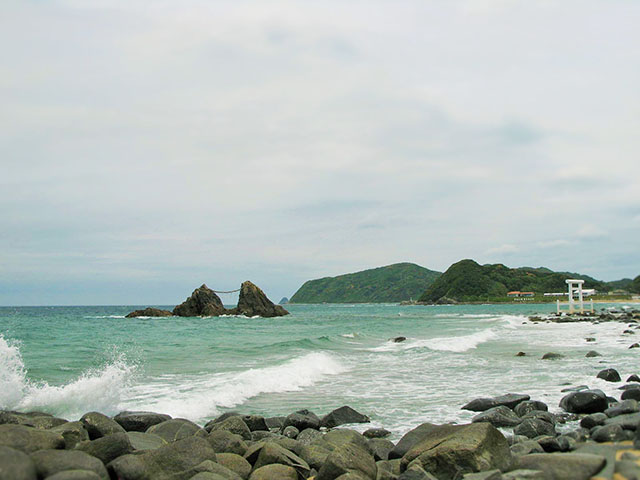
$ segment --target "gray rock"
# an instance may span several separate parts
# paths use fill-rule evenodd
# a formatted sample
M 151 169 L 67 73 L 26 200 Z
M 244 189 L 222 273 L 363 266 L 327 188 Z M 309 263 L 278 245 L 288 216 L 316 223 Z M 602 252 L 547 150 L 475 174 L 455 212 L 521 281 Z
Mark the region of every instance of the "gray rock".
M 204 283 L 202 286 L 193 291 L 190 297 L 186 299 L 183 303 L 175 307 L 172 313 L 176 316 L 186 317 L 207 316 L 218 316 L 227 313 L 227 312 L 220 299 L 213 290 L 209 289 Z
M 369 453 L 373 454 L 370 448 L 368 439 L 358 432 L 350 429 L 335 429 L 326 433 L 321 440 L 322 444 L 326 445 L 331 449 L 350 443 L 358 446 Z
M 267 417 L 269 418 L 265 418 L 265 422 L 268 428 L 271 429 L 279 429 L 283 428 L 286 417 Z
M 94 472 L 103 480 L 110 480 L 106 468 L 100 460 L 84 452 L 75 450 L 40 450 L 30 455 L 35 465 L 39 478 L 45 478 L 66 470 L 86 470 Z
M 250 281 L 244 281 L 241 286 L 238 303 L 235 310 L 237 314 L 249 317 L 257 316 L 264 317 L 274 317 L 287 315 L 290 313 L 280 305 L 276 305 L 270 301 L 264 292 Z
M 621 400 L 626 400 L 631 399 L 640 401 L 640 388 L 635 388 L 633 389 L 628 389 L 623 392 L 621 396 Z
M 296 427 L 290 425 L 290 426 L 285 427 L 282 433 L 283 436 L 294 439 L 298 436 L 300 432 L 299 431 Z
M 216 454 L 206 438 L 192 436 L 174 442 L 154 450 L 150 450 L 143 453 L 124 455 L 110 462 L 107 467 L 112 477 L 124 480 L 160 480 L 171 479 L 171 476 L 192 469 L 208 459 L 215 463 Z
M 557 437 L 551 436 L 545 436 L 537 437 L 536 440 L 545 452 L 551 453 L 556 452 L 567 452 L 575 449 L 576 443 L 574 439 L 565 435 L 562 435 Z
M 51 415 L 40 412 L 31 412 L 27 413 L 11 411 L 0 411 L 0 424 L 16 424 L 34 427 L 40 429 L 49 429 L 69 422 L 65 419 L 58 418 Z
M 376 478 L 377 467 L 374 458 L 365 450 L 352 443 L 347 443 L 336 448 L 329 454 L 325 462 L 319 470 L 316 480 L 333 480 L 347 473 L 356 473 L 361 474 L 364 478 L 372 480 Z
M 482 422 L 487 422 L 496 427 L 513 427 L 521 423 L 522 419 L 512 410 L 505 406 L 498 406 L 484 411 L 473 417 L 472 421 L 473 423 Z
M 468 473 L 463 476 L 461 480 L 502 480 L 502 475 L 500 470 L 492 470 L 488 471 L 475 473 Z
M 548 411 L 548 406 L 544 402 L 532 400 L 527 400 L 529 401 L 524 401 L 515 406 L 514 411 L 518 416 L 522 417 L 527 414 L 533 411 Z
M 544 360 L 558 360 L 566 357 L 564 355 L 554 352 L 549 352 L 544 354 L 541 358 Z
M 369 423 L 370 419 L 369 417 L 360 413 L 348 406 L 342 406 L 326 415 L 321 419 L 320 426 L 329 428 L 333 428 L 340 425 L 358 423 Z
M 227 480 L 227 478 L 222 476 L 221 475 L 210 472 L 200 472 L 189 479 L 192 480 Z
M 628 430 L 636 430 L 638 425 L 640 422 L 640 413 L 633 413 L 627 414 L 619 415 L 615 417 L 605 420 L 605 425 L 620 425 L 623 429 Z
M 524 401 L 530 400 L 530 395 L 514 394 L 509 393 L 504 395 L 490 398 L 481 398 L 475 399 L 463 406 L 462 409 L 474 411 L 484 411 L 499 406 L 505 406 L 511 409 L 515 408 L 520 403 Z
M 509 472 L 502 475 L 502 480 L 547 480 L 544 474 L 544 472 L 537 470 L 520 469 Z
M 132 446 L 134 450 L 139 451 L 154 450 L 158 448 L 167 444 L 168 442 L 161 437 L 155 434 L 132 431 L 126 433 Z
M 605 457 L 597 455 L 572 453 L 555 453 L 551 454 L 533 454 L 520 457 L 514 462 L 513 470 L 522 469 L 535 470 L 542 471 L 545 479 L 552 480 L 562 480 L 566 479 L 577 480 L 588 480 L 593 476 L 602 470 L 606 463 Z
M 373 452 L 374 458 L 376 461 L 381 460 L 388 460 L 388 456 L 390 452 L 394 449 L 395 445 L 390 441 L 385 439 L 379 438 L 374 438 L 368 440 L 369 450 Z
M 556 434 L 554 425 L 540 419 L 534 418 L 524 419 L 519 425 L 514 428 L 514 434 L 521 435 L 531 438 L 535 438 L 541 435 L 554 435 Z
M 548 423 L 553 424 L 557 423 L 557 417 L 549 412 L 545 411 L 537 410 L 528 413 L 522 417 L 522 420 L 531 419 L 536 419 L 545 421 Z
M 587 358 L 600 357 L 602 356 L 599 352 L 592 350 L 588 352 L 587 353 L 585 356 Z
M 264 466 L 272 464 L 282 464 L 294 468 L 298 475 L 302 478 L 308 478 L 310 471 L 310 467 L 303 459 L 286 449 L 272 442 L 267 442 L 261 446 L 261 448 L 250 455 L 249 450 L 245 456 L 249 463 L 253 463 L 254 470 L 258 469 Z M 255 462 L 250 461 L 257 454 Z
M 63 436 L 58 433 L 38 429 L 24 425 L 10 424 L 0 425 L 0 445 L 7 446 L 21 451 L 28 454 L 43 449 L 64 449 L 65 443 Z
M 619 373 L 615 369 L 611 368 L 606 369 L 602 370 L 597 374 L 597 378 L 599 378 L 609 382 L 620 382 L 621 380 Z
M 245 415 L 241 418 L 247 426 L 251 432 L 258 431 L 267 431 L 269 428 L 265 418 L 261 416 L 255 415 Z
M 91 440 L 115 433 L 125 433 L 125 429 L 114 420 L 98 412 L 89 412 L 81 417 L 80 421 L 84 426 L 88 433 Z
M 392 433 L 391 432 L 383 428 L 370 428 L 363 432 L 363 436 L 367 437 L 368 438 L 383 438 L 388 436 Z
M 511 463 L 511 455 L 507 441 L 497 429 L 488 423 L 474 423 L 465 425 L 442 425 L 431 431 L 424 440 L 419 443 L 403 456 L 401 462 L 401 470 L 405 470 L 414 462 L 421 466 L 424 470 L 439 478 L 455 478 L 464 474 L 494 469 L 505 469 Z
M 597 426 L 603 425 L 608 418 L 607 414 L 600 412 L 596 413 L 590 414 L 582 418 L 580 422 L 580 426 L 587 429 L 591 429 Z
M 626 437 L 623 432 L 623 428 L 619 425 L 616 424 L 612 425 L 608 425 L 596 427 L 592 430 L 591 435 L 591 439 L 599 443 L 608 442 L 624 441 Z
M 389 457 L 391 459 L 397 459 L 401 458 L 411 449 L 416 445 L 427 438 L 435 430 L 441 426 L 429 423 L 424 423 L 413 429 L 405 434 L 396 445 L 396 447 L 390 452 Z
M 62 435 L 65 441 L 65 449 L 73 449 L 80 442 L 89 440 L 89 435 L 83 424 L 79 421 L 75 421 L 73 422 L 68 422 L 56 427 L 51 428 L 49 431 Z
M 269 431 L 253 431 L 255 432 L 251 432 L 251 441 L 254 442 L 258 442 L 265 439 L 271 439 L 280 438 L 284 436 L 279 433 L 277 433 Z M 294 428 L 296 427 L 292 427 L 290 428 Z
M 115 433 L 90 441 L 79 442 L 76 446 L 76 450 L 82 451 L 92 456 L 97 458 L 106 464 L 118 457 L 127 454 L 132 453 L 134 449 L 128 437 L 127 433 Z
M 23 452 L 6 446 L 0 446 L 0 480 L 37 480 L 37 474 L 35 465 L 29 456 Z
M 126 432 L 130 431 L 145 432 L 152 426 L 171 419 L 170 415 L 161 414 L 153 412 L 139 411 L 122 411 L 112 419 L 123 427 Z
M 310 445 L 303 445 L 296 450 L 296 454 L 306 461 L 309 466 L 314 469 L 319 470 L 325 462 L 327 457 L 331 453 L 331 449 L 327 445 L 317 444 Z
M 573 413 L 590 413 L 603 412 L 608 406 L 607 396 L 600 390 L 584 390 L 582 391 L 574 392 L 570 393 L 561 399 L 559 406 L 568 412 Z
M 320 421 L 319 417 L 309 410 L 303 409 L 291 414 L 286 417 L 282 427 L 292 426 L 296 427 L 300 431 L 308 428 L 319 429 L 320 425 Z
M 222 430 L 223 431 L 227 431 L 241 436 L 245 440 L 251 440 L 251 432 L 246 424 L 241 417 L 237 416 L 232 416 L 218 423 L 213 424 L 211 427 L 211 432 Z
M 308 428 L 300 432 L 297 437 L 296 440 L 301 443 L 307 445 L 312 443 L 319 438 L 323 438 L 323 434 L 317 430 Z
M 66 470 L 57 473 L 53 475 L 46 478 L 46 480 L 100 480 L 101 477 L 93 471 L 85 470 Z
M 185 419 L 175 418 L 150 426 L 146 433 L 157 435 L 169 443 L 192 436 L 207 437 L 207 432 L 206 431 L 191 421 Z
M 545 451 L 542 447 L 537 441 L 533 440 L 527 440 L 527 441 L 516 443 L 510 447 L 511 453 L 516 456 L 520 456 L 529 454 L 534 453 L 542 453 Z
M 276 464 L 269 465 L 266 465 L 254 471 L 249 478 L 249 480 L 298 480 L 298 475 L 295 469 L 286 465 Z
M 241 436 L 225 430 L 219 430 L 215 431 L 212 431 L 207 438 L 207 440 L 215 452 L 220 453 L 234 453 L 243 456 L 248 449 L 247 445 Z
M 234 472 L 220 464 L 210 460 L 206 460 L 197 465 L 180 472 L 167 474 L 166 480 L 191 480 L 199 474 L 201 478 L 205 473 L 208 478 L 214 478 L 217 480 L 243 480 L 240 476 Z
M 133 311 L 127 314 L 124 318 L 148 317 L 168 317 L 173 316 L 172 312 L 164 310 L 151 307 L 146 307 L 148 308 Z
M 230 453 L 217 453 L 216 456 L 216 460 L 219 464 L 232 471 L 245 480 L 249 477 L 252 467 L 250 463 L 245 459 L 241 456 L 236 454 Z
M 609 417 L 614 417 L 620 415 L 626 414 L 635 413 L 639 411 L 638 401 L 634 399 L 627 399 L 613 406 L 606 409 L 604 413 Z

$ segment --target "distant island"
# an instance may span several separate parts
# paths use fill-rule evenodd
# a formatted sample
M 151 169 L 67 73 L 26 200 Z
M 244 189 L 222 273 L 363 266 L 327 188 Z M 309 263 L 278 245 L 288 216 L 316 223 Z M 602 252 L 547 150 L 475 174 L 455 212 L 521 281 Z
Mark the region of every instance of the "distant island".
M 465 259 L 450 266 L 418 299 L 419 303 L 436 304 L 479 302 L 502 302 L 525 298 L 535 301 L 554 301 L 555 297 L 543 295 L 547 293 L 561 293 L 567 291 L 566 278 L 584 279 L 584 289 L 592 289 L 601 294 L 623 289 L 627 294 L 640 292 L 640 275 L 633 280 L 627 279 L 610 282 L 599 281 L 589 276 L 570 272 L 556 272 L 544 267 L 536 268 L 526 267 L 510 268 L 502 264 L 481 265 L 471 259 Z
M 395 303 L 420 297 L 431 284 L 440 276 L 441 272 L 431 270 L 412 263 L 399 263 L 391 265 L 366 270 L 359 272 L 307 281 L 290 299 L 288 303 Z
M 566 278 L 584 279 L 584 289 L 591 289 L 612 299 L 640 292 L 640 275 L 633 279 L 627 278 L 609 282 L 601 281 L 586 275 L 570 272 L 558 272 L 542 267 L 527 267 L 511 268 L 501 264 L 481 265 L 469 258 L 452 264 L 444 274 L 412 263 L 400 263 L 353 273 L 307 281 L 290 299 L 288 303 L 384 303 L 407 302 L 423 304 L 481 303 L 499 303 L 519 301 L 552 302 L 559 297 L 544 294 L 555 293 L 559 295 L 567 291 Z

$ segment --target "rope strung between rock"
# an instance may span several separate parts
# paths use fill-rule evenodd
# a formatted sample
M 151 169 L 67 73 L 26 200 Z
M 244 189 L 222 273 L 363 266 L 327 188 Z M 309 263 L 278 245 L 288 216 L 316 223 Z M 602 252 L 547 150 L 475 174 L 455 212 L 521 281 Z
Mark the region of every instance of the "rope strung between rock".
M 239 289 L 228 291 L 221 291 L 211 290 L 215 293 L 220 294 L 227 294 L 239 292 L 241 290 L 239 287 Z

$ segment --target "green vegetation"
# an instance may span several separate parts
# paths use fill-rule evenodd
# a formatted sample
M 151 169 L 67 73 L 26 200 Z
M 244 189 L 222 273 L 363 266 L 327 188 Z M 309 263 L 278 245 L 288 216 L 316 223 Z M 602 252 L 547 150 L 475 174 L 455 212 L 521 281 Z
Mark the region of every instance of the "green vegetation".
M 638 275 L 631 283 L 629 287 L 628 286 L 628 290 L 634 293 L 640 293 L 640 275 Z
M 609 285 L 588 276 L 567 272 L 554 272 L 546 268 L 509 268 L 502 264 L 486 265 L 480 265 L 474 261 L 467 259 L 454 264 L 431 285 L 419 299 L 420 302 L 429 303 L 476 302 L 496 302 L 513 301 L 506 294 L 510 291 L 530 291 L 536 294 L 535 301 L 539 301 L 544 292 L 564 292 L 567 288 L 565 280 L 569 278 L 585 279 L 584 289 L 594 288 L 602 293 L 610 290 Z
M 442 274 L 411 263 L 400 263 L 349 274 L 307 281 L 291 298 L 289 303 L 375 303 L 398 302 L 418 297 Z

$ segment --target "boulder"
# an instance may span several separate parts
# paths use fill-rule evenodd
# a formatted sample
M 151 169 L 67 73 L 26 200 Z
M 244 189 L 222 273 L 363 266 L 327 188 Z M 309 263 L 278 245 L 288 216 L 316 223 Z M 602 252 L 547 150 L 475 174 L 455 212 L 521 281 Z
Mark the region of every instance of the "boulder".
M 43 449 L 65 449 L 65 440 L 61 434 L 23 425 L 9 424 L 0 425 L 0 445 L 10 447 L 21 451 L 28 454 Z
M 170 415 L 161 414 L 153 412 L 139 411 L 123 411 L 116 415 L 113 419 L 115 421 L 123 427 L 125 431 L 129 432 L 130 431 L 145 432 L 152 426 L 171 419 Z
M 340 425 L 358 423 L 367 423 L 371 422 L 369 417 L 360 413 L 348 406 L 342 406 L 326 415 L 321 419 L 320 424 L 321 427 L 333 428 Z
M 296 427 L 290 425 L 290 426 L 285 427 L 282 432 L 282 435 L 288 438 L 295 439 L 296 439 L 300 432 L 299 431 Z
M 149 307 L 141 310 L 136 310 L 131 312 L 125 316 L 125 318 L 146 317 L 168 317 L 173 316 L 172 312 L 160 309 Z
M 89 435 L 82 422 L 78 421 L 68 422 L 59 426 L 49 429 L 50 432 L 54 432 L 62 435 L 65 441 L 65 449 L 73 449 L 80 442 L 89 440 Z
M 294 468 L 300 478 L 307 478 L 310 473 L 310 467 L 303 459 L 286 449 L 272 442 L 267 442 L 261 446 L 257 452 L 257 456 L 252 468 L 256 470 L 264 466 L 272 464 L 279 464 L 288 466 Z M 252 460 L 247 459 L 250 464 Z M 245 458 L 249 453 L 248 451 Z
M 585 357 L 589 358 L 598 357 L 602 356 L 599 352 L 592 350 L 588 352 L 587 352 L 585 356 Z
M 241 436 L 225 430 L 217 430 L 211 432 L 206 438 L 213 450 L 218 453 L 234 453 L 243 456 L 247 450 L 248 446 L 247 445 Z
M 597 374 L 597 378 L 599 378 L 609 382 L 617 382 L 621 381 L 621 378 L 618 372 L 613 368 L 609 368 L 607 369 L 602 370 Z
M 382 460 L 388 460 L 389 453 L 394 449 L 395 445 L 391 441 L 381 438 L 373 438 L 368 441 L 369 450 L 373 452 L 374 459 L 377 461 Z
M 100 480 L 101 477 L 96 473 L 92 471 L 86 470 L 79 470 L 76 469 L 72 470 L 67 470 L 59 472 L 53 475 L 46 478 L 46 480 Z
M 522 469 L 518 469 L 510 472 L 504 473 L 500 478 L 500 480 L 548 480 L 545 476 L 544 472 L 538 470 Z
M 519 425 L 514 428 L 514 434 L 525 436 L 532 439 L 542 435 L 555 435 L 555 429 L 554 425 L 538 418 L 529 418 L 523 420 Z
M 560 359 L 565 358 L 565 355 L 560 354 L 555 352 L 547 352 L 549 353 L 545 353 L 541 358 L 545 360 L 556 360 Z
M 87 431 L 91 440 L 107 435 L 115 433 L 125 433 L 124 428 L 119 425 L 116 421 L 98 412 L 90 412 L 82 416 L 80 420 Z
M 533 400 L 528 400 L 522 402 L 515 406 L 513 410 L 518 416 L 522 417 L 529 413 L 533 411 L 548 411 L 548 406 L 544 402 Z
M 269 430 L 269 428 L 264 417 L 257 415 L 243 415 L 242 419 L 247 426 L 251 432 L 258 431 L 265 431 Z
M 265 417 L 265 422 L 268 428 L 270 429 L 275 428 L 273 429 L 278 428 L 278 429 L 283 428 L 286 417 L 267 417 L 266 419 Z
M 164 421 L 160 423 L 150 426 L 146 433 L 157 435 L 169 443 L 195 435 L 203 437 L 207 437 L 207 432 L 202 428 L 189 420 L 177 418 Z
M 394 449 L 389 454 L 389 459 L 397 459 L 401 458 L 411 449 L 416 445 L 427 438 L 431 433 L 440 426 L 429 423 L 424 423 L 413 429 L 405 434 L 396 445 Z
M 602 412 L 609 407 L 606 395 L 600 390 L 583 390 L 581 391 L 570 393 L 561 399 L 559 406 L 568 412 L 573 413 L 591 413 Z
M 556 423 L 556 415 L 549 413 L 551 412 L 535 410 L 528 413 L 522 417 L 522 420 L 531 419 L 535 419 L 542 420 L 550 424 L 555 425 Z
M 126 433 L 132 446 L 134 450 L 139 451 L 154 450 L 162 446 L 167 444 L 168 442 L 161 437 L 155 434 L 132 431 Z
M 220 422 L 212 424 L 210 432 L 219 431 L 227 431 L 241 436 L 245 440 L 251 440 L 251 432 L 246 424 L 240 416 L 231 416 Z
M 591 439 L 595 441 L 600 443 L 607 442 L 616 442 L 625 440 L 626 436 L 621 425 L 617 424 L 612 424 L 603 426 L 595 427 L 590 434 Z
M 560 436 L 556 437 L 551 435 L 546 435 L 537 437 L 536 442 L 541 446 L 544 451 L 549 453 L 556 452 L 566 452 L 575 449 L 575 443 L 576 443 L 574 439 L 565 435 Z
M 620 415 L 634 413 L 638 412 L 639 408 L 638 401 L 634 399 L 627 399 L 611 407 L 607 408 L 604 412 L 608 417 L 614 417 Z
M 535 454 L 527 455 L 517 458 L 513 466 L 513 470 L 520 469 L 536 470 L 542 471 L 546 480 L 588 480 L 593 476 L 602 470 L 606 463 L 605 457 L 597 455 L 572 453 L 554 453 L 552 454 Z
M 621 396 L 621 400 L 625 400 L 632 399 L 639 401 L 640 401 L 640 388 L 636 388 L 632 389 L 628 389 L 623 392 Z
M 350 429 L 335 429 L 326 433 L 319 442 L 328 446 L 329 449 L 334 449 L 337 447 L 350 443 L 354 444 L 358 446 L 369 453 L 373 453 L 370 448 L 368 439 L 358 432 Z
M 230 453 L 217 453 L 216 456 L 216 460 L 219 464 L 232 471 L 245 480 L 249 477 L 252 467 L 250 463 L 245 459 L 241 456 L 236 454 Z
M 0 446 L 0 480 L 37 480 L 37 474 L 35 465 L 30 457 L 25 453 L 19 450 L 5 446 Z
M 627 378 L 626 382 L 640 382 L 640 377 L 634 373 Z
M 303 444 L 307 444 L 307 445 L 312 443 L 319 438 L 323 437 L 322 433 L 315 429 L 308 428 L 301 431 L 298 435 L 296 439 L 299 443 Z
M 0 411 L 0 424 L 16 424 L 29 426 L 40 429 L 49 429 L 69 422 L 66 419 L 58 418 L 46 413 L 38 412 L 31 412 L 27 413 L 11 411 Z
M 221 300 L 215 293 L 204 284 L 192 292 L 190 297 L 186 299 L 183 303 L 175 307 L 172 313 L 176 316 L 186 317 L 207 316 L 219 316 L 228 312 L 223 305 Z
M 283 424 L 283 428 L 291 425 L 295 427 L 300 431 L 309 428 L 315 429 L 319 429 L 320 425 L 320 419 L 312 412 L 308 410 L 304 409 L 293 413 L 287 416 Z
M 315 480 L 334 480 L 344 474 L 351 473 L 362 475 L 365 479 L 376 480 L 377 467 L 373 456 L 367 451 L 352 443 L 347 443 L 334 449 L 327 457 L 325 462 L 320 469 Z
M 473 417 L 472 421 L 473 423 L 482 422 L 487 422 L 496 427 L 513 427 L 521 423 L 522 419 L 512 410 L 505 406 L 501 405 L 499 406 L 488 409 Z
M 520 456 L 529 454 L 534 453 L 542 453 L 545 451 L 542 447 L 537 441 L 529 439 L 525 441 L 516 443 L 510 447 L 510 450 L 513 455 Z
M 491 398 L 481 398 L 475 399 L 463 406 L 462 409 L 474 411 L 484 411 L 499 406 L 505 406 L 512 409 L 521 402 L 530 400 L 530 395 L 514 394 L 507 394 Z
M 363 432 L 363 436 L 364 436 L 371 439 L 376 438 L 383 438 L 388 436 L 392 433 L 391 432 L 383 428 L 372 428 L 368 429 Z
M 629 414 L 624 414 L 605 420 L 605 425 L 620 425 L 623 429 L 628 430 L 637 430 L 638 424 L 640 424 L 640 413 L 631 413 Z
M 107 467 L 113 478 L 118 478 L 122 480 L 159 480 L 170 479 L 172 475 L 189 470 L 207 460 L 216 461 L 216 453 L 205 438 L 194 436 L 173 442 L 154 450 L 150 450 L 143 453 L 124 455 L 110 462 Z
M 465 474 L 462 478 L 462 480 L 503 480 L 502 473 L 498 470 L 492 470 L 488 471 L 475 473 L 471 473 Z
M 211 480 L 243 480 L 240 476 L 231 470 L 216 462 L 209 460 L 205 460 L 199 464 L 183 471 L 171 474 L 167 478 L 167 480 L 191 480 L 198 477 L 202 479 Z
M 608 418 L 607 414 L 600 412 L 587 415 L 580 420 L 580 426 L 587 429 L 591 429 L 597 426 L 603 425 Z
M 428 436 L 404 455 L 401 461 L 401 471 L 405 470 L 414 462 L 439 479 L 458 478 L 464 474 L 494 469 L 506 469 L 512 459 L 507 440 L 492 424 L 482 422 L 463 425 L 444 425 L 438 426 L 430 432 Z
M 134 449 L 128 437 L 127 433 L 115 433 L 90 441 L 86 441 L 78 443 L 75 448 L 101 460 L 105 465 L 116 458 L 126 454 L 132 453 Z
M 306 462 L 312 468 L 319 470 L 325 462 L 332 450 L 327 445 L 319 444 L 313 444 L 311 445 L 302 445 L 296 450 L 296 454 Z
M 105 467 L 100 460 L 84 452 L 75 450 L 40 450 L 30 455 L 35 465 L 39 478 L 46 478 L 60 472 L 68 470 L 86 470 L 94 472 L 103 480 L 109 480 L 109 476 Z
M 290 313 L 280 305 L 276 305 L 270 301 L 264 292 L 250 281 L 244 281 L 241 286 L 238 303 L 234 313 L 240 315 L 244 315 L 248 317 L 258 316 L 263 317 L 274 317 L 287 315 Z
M 273 464 L 269 465 L 266 465 L 252 472 L 248 480 L 298 480 L 298 475 L 295 469 L 291 467 L 279 464 Z

